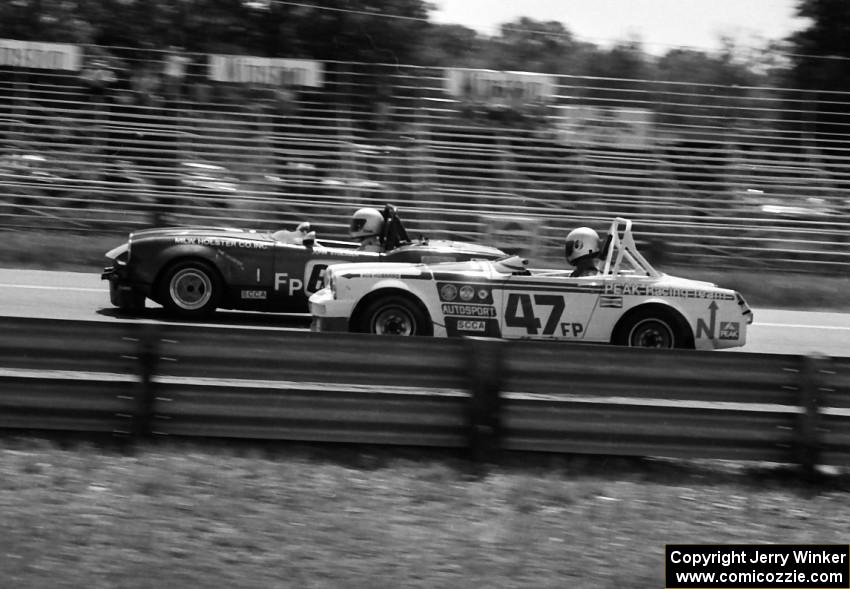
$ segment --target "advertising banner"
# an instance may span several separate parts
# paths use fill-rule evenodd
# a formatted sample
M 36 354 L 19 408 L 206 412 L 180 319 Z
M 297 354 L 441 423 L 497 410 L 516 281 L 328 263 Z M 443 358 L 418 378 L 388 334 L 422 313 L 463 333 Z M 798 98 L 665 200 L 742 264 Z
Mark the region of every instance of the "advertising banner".
M 550 76 L 536 73 L 522 72 L 512 72 L 478 69 L 464 69 L 452 68 L 445 71 L 444 88 L 447 93 L 465 102 L 481 103 L 492 106 L 517 108 L 528 105 L 545 103 L 549 101 L 555 92 L 555 80 Z
M 15 67 L 37 69 L 79 71 L 82 63 L 82 53 L 79 47 L 71 44 L 47 43 L 14 40 L 8 39 L 0 39 L 0 67 Z
M 323 67 L 321 62 L 311 60 L 295 59 L 270 58 L 251 56 L 225 55 L 213 54 L 209 56 L 209 77 L 211 81 L 228 82 L 270 86 L 282 86 L 323 87 Z
M 559 139 L 566 144 L 578 144 L 590 147 L 629 149 L 646 149 L 651 147 L 653 114 L 649 109 L 584 105 L 558 107 L 558 115 L 554 122 Z
M 533 258 L 539 251 L 539 237 L 541 233 L 542 223 L 539 219 L 528 217 L 488 215 L 482 215 L 481 219 L 486 237 L 486 243 L 498 248 L 511 255 L 517 255 L 527 258 Z

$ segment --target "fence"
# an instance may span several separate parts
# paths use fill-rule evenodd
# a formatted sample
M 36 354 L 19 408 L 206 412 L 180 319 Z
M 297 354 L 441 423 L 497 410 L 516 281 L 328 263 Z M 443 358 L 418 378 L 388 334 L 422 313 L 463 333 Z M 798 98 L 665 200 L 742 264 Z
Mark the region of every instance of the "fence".
M 479 459 L 492 459 L 500 449 L 538 452 L 753 460 L 803 464 L 810 470 L 817 464 L 850 465 L 850 363 L 849 359 L 757 354 L 709 353 L 474 339 L 385 338 L 353 334 L 335 335 L 258 330 L 2 318 L 0 336 L 0 428 L 116 433 L 131 436 L 187 436 L 295 440 L 467 448 Z
M 281 86 L 224 81 L 211 74 L 210 55 L 182 54 L 185 69 L 179 77 L 165 75 L 163 52 L 129 53 L 119 48 L 85 47 L 87 53 L 121 55 L 103 67 L 111 83 L 91 85 L 91 68 L 79 72 L 0 68 L 1 224 L 15 228 L 40 227 L 122 232 L 154 222 L 209 222 L 268 227 L 309 219 L 329 237 L 342 237 L 348 215 L 358 206 L 392 202 L 404 210 L 415 234 L 487 241 L 489 218 L 532 217 L 542 257 L 557 257 L 564 234 L 580 223 L 601 227 L 611 215 L 630 216 L 652 251 L 668 260 L 724 266 L 733 255 L 736 265 L 845 269 L 850 261 L 848 245 L 847 149 L 840 134 L 822 132 L 810 121 L 827 108 L 840 132 L 847 97 L 837 93 L 827 105 L 813 102 L 805 91 L 550 75 L 553 95 L 533 108 L 508 110 L 448 93 L 451 72 L 433 68 L 336 62 L 320 64 L 324 75 L 321 86 Z

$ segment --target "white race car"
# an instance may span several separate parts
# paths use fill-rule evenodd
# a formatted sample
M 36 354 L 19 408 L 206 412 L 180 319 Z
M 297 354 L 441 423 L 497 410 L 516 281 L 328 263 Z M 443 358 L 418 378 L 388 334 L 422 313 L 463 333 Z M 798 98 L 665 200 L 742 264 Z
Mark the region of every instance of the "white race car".
M 310 297 L 313 331 L 348 331 L 391 335 L 482 336 L 518 339 L 551 339 L 645 347 L 715 349 L 743 346 L 754 316 L 741 293 L 709 283 L 670 276 L 655 270 L 636 249 L 629 220 L 618 218 L 612 222 L 605 246 L 600 253 L 600 275 L 571 278 L 571 270 L 528 269 L 526 260 L 516 257 L 499 260 L 428 264 L 404 263 L 360 263 L 335 265 L 327 269 L 323 288 Z

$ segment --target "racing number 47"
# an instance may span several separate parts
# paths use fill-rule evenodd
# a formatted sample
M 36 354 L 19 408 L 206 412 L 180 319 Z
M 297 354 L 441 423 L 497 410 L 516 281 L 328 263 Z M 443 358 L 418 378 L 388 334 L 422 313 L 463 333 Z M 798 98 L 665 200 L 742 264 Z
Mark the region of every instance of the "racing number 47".
M 541 320 L 535 316 L 531 295 L 526 293 L 509 293 L 505 311 L 505 326 L 524 328 L 529 335 L 537 335 L 541 327 Z M 565 301 L 564 297 L 557 295 L 538 294 L 533 297 L 533 304 L 551 307 L 542 335 L 554 335 L 565 307 Z

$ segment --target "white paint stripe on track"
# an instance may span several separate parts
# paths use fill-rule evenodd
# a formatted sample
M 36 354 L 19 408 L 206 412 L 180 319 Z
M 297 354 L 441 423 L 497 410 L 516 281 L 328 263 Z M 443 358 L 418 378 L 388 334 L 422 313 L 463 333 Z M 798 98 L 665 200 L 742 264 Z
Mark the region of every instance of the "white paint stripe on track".
M 752 326 L 755 327 L 765 327 L 788 328 L 811 329 L 846 331 L 850 331 L 850 326 L 838 326 L 818 325 L 796 324 L 772 323 L 764 323 L 754 322 Z
M 25 289 L 44 290 L 56 290 L 82 292 L 105 292 L 107 289 L 99 288 L 91 288 L 75 287 L 59 286 L 37 285 L 21 285 L 4 283 L 0 283 L 0 287 Z

